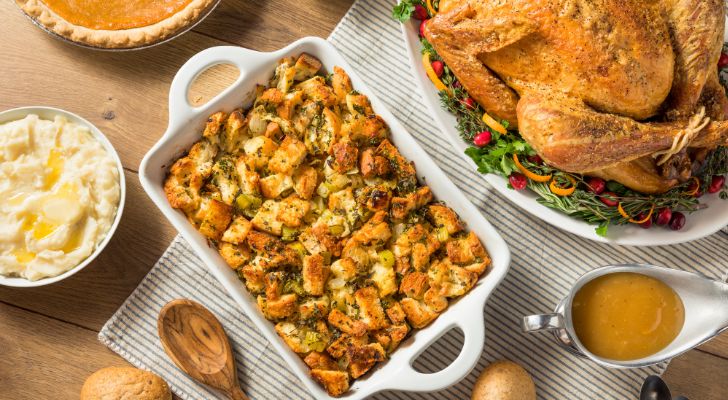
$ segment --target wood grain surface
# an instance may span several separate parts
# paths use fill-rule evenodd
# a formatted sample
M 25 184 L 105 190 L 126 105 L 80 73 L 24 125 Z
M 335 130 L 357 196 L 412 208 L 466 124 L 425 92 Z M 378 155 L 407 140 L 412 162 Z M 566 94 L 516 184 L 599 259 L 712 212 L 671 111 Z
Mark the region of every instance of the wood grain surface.
M 144 154 L 165 130 L 167 122 L 167 92 L 175 72 L 192 55 L 208 47 L 219 45 L 238 45 L 263 51 L 277 49 L 305 35 L 328 36 L 354 0 L 224 0 L 218 8 L 192 31 L 169 43 L 143 51 L 115 53 L 86 50 L 52 38 L 36 27 L 18 10 L 13 1 L 0 1 L 0 49 L 0 110 L 22 106 L 43 105 L 59 107 L 79 114 L 98 126 L 109 138 L 122 158 L 128 189 L 124 217 L 114 237 L 103 254 L 82 272 L 60 283 L 37 289 L 0 288 L 0 400 L 76 399 L 82 383 L 90 373 L 105 366 L 126 365 L 125 361 L 104 347 L 96 338 L 97 332 L 134 289 L 175 236 L 175 232 L 143 193 L 135 173 Z M 728 333 L 674 360 L 665 375 L 675 394 L 685 395 L 694 400 L 725 400 L 728 396 Z M 190 97 L 194 102 L 204 102 L 222 89 L 229 80 L 230 69 L 221 68 L 206 75 Z

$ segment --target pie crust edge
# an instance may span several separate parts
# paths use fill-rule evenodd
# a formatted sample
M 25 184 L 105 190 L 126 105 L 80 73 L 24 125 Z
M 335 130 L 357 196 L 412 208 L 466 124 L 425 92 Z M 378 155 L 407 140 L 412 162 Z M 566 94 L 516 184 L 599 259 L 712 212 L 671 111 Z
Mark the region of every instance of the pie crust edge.
M 163 20 L 148 26 L 119 30 L 97 30 L 70 23 L 57 14 L 40 0 L 15 0 L 21 9 L 38 23 L 53 32 L 72 41 L 96 47 L 118 49 L 139 47 L 161 41 L 194 22 L 212 7 L 218 0 L 193 0 L 179 12 Z

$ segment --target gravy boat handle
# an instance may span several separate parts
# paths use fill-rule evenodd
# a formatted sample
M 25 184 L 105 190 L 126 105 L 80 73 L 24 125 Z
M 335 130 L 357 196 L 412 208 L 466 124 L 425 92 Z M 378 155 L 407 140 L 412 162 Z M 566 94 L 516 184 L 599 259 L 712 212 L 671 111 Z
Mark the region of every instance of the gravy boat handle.
M 522 319 L 522 328 L 524 332 L 534 332 L 548 330 L 565 329 L 563 315 L 559 313 L 550 313 L 548 314 L 540 314 L 527 316 Z

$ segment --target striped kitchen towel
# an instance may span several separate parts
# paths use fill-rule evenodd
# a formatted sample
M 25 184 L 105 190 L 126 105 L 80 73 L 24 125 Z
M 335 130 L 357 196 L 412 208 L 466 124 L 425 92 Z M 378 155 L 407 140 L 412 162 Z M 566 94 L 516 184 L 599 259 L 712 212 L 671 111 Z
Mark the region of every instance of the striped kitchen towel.
M 592 269 L 612 263 L 649 263 L 698 272 L 717 278 L 724 273 L 728 233 L 724 231 L 702 240 L 675 246 L 647 248 L 615 247 L 586 240 L 564 232 L 523 212 L 493 190 L 450 145 L 445 137 L 439 134 L 416 90 L 398 23 L 390 18 L 392 2 L 388 0 L 358 0 L 331 36 L 331 41 L 439 165 L 496 227 L 512 249 L 511 271 L 485 307 L 486 335 L 485 349 L 475 370 L 459 384 L 438 393 L 414 393 L 388 392 L 375 395 L 375 399 L 467 399 L 480 370 L 496 359 L 509 359 L 520 363 L 533 375 L 540 399 L 622 399 L 635 398 L 646 375 L 663 373 L 666 364 L 638 370 L 609 370 L 567 354 L 547 335 L 527 335 L 520 332 L 520 319 L 525 315 L 550 311 L 567 292 L 577 277 Z M 178 237 L 138 287 L 104 327 L 99 336 L 101 341 L 135 365 L 156 372 L 168 382 L 176 394 L 184 399 L 224 399 L 221 395 L 195 383 L 176 368 L 164 354 L 156 333 L 156 317 L 162 305 L 176 298 L 190 298 L 207 306 L 221 320 L 233 343 L 242 385 L 252 399 L 308 399 L 312 398 L 285 363 L 207 270 L 182 239 Z M 462 344 L 462 335 L 452 330 L 418 359 L 415 366 L 424 373 L 440 370 L 456 357 Z

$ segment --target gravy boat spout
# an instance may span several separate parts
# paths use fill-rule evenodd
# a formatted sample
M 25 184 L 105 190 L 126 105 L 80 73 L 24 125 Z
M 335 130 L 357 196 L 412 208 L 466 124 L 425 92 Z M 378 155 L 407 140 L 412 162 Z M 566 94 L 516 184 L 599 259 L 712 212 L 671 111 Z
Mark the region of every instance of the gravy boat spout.
M 558 342 L 571 352 L 590 359 L 604 366 L 618 368 L 633 368 L 651 365 L 671 359 L 713 338 L 728 328 L 728 283 L 712 280 L 699 274 L 650 265 L 630 264 L 607 266 L 594 270 L 584 275 L 577 281 L 569 294 L 556 308 L 555 312 L 550 314 L 526 316 L 523 320 L 523 328 L 525 332 L 552 331 Z M 640 359 L 623 361 L 604 358 L 593 354 L 586 349 L 575 333 L 572 318 L 572 301 L 576 293 L 587 283 L 600 276 L 620 272 L 630 272 L 650 276 L 663 282 L 674 290 L 682 300 L 684 308 L 684 324 L 676 338 L 666 347 L 654 354 Z

